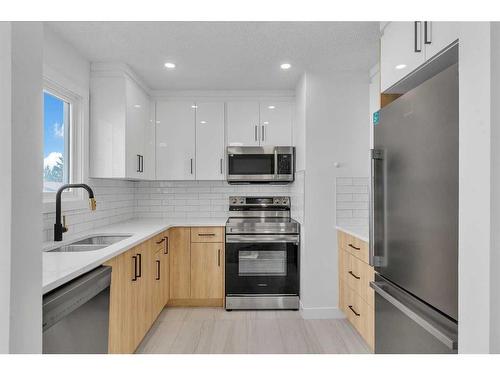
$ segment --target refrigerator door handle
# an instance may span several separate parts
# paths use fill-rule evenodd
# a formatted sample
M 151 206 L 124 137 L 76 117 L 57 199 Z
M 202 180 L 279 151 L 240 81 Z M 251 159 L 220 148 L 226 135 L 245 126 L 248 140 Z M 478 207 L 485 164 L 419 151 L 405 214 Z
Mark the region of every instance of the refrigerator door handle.
M 418 313 L 410 308 L 390 293 L 391 286 L 385 282 L 370 282 L 371 288 L 379 295 L 403 313 L 421 327 L 445 345 L 451 350 L 457 350 L 457 337 L 452 337 L 438 328 L 423 315 Z
M 384 150 L 371 149 L 371 163 L 370 186 L 369 227 L 369 264 L 372 266 L 383 266 L 383 262 L 384 258 L 383 253 L 379 255 L 376 255 L 376 244 L 385 250 L 385 238 L 378 238 L 377 234 L 384 233 L 385 214 L 384 211 L 385 202 L 384 169 Z M 379 184 L 376 195 L 377 182 Z M 375 220 L 378 223 L 375 225 Z

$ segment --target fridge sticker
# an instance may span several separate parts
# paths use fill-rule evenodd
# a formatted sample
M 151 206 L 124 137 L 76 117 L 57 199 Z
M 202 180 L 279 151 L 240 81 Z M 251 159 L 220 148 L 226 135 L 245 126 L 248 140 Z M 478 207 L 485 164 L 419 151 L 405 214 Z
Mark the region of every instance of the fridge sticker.
M 377 111 L 373 113 L 373 126 L 377 126 L 379 123 L 379 111 Z

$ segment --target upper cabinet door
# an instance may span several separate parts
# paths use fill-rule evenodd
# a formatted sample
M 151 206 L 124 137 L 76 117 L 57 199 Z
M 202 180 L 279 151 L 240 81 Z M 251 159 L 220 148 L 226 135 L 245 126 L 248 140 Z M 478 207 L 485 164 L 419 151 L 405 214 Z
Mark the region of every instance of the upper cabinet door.
M 459 31 L 459 24 L 456 22 L 429 22 L 424 22 L 424 39 L 426 60 L 431 58 L 448 46 L 458 39 Z
M 143 158 L 143 173 L 142 179 L 154 180 L 156 176 L 156 168 L 155 145 L 155 130 L 156 126 L 155 117 L 155 102 L 148 98 L 148 112 L 147 114 L 148 116 L 146 124 L 144 136 L 145 136 L 145 146 Z
M 139 86 L 129 79 L 126 79 L 126 109 L 127 113 L 126 122 L 126 177 L 141 179 L 144 177 L 143 171 L 145 146 L 145 132 L 149 117 L 149 99 Z
M 158 101 L 156 104 L 156 122 L 156 178 L 159 180 L 193 180 L 195 177 L 195 109 L 196 107 L 193 102 L 183 101 Z
M 228 145 L 233 146 L 258 146 L 260 143 L 260 135 L 259 102 L 255 101 L 236 101 L 227 103 L 227 118 L 228 140 Z
M 203 103 L 197 102 L 196 107 L 196 180 L 222 180 L 225 178 L 224 171 L 224 102 Z
M 381 91 L 383 92 L 425 62 L 425 47 L 423 37 L 424 22 L 389 22 L 385 28 L 381 40 L 381 60 L 380 64 L 381 72 Z
M 260 137 L 261 145 L 286 146 L 292 146 L 292 102 L 283 102 L 267 101 L 260 103 Z

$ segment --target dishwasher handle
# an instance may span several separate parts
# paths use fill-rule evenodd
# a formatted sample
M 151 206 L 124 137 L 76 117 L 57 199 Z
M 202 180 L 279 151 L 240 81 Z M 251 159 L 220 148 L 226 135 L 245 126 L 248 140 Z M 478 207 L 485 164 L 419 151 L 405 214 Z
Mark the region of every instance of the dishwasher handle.
M 79 277 L 48 293 L 43 296 L 43 323 L 42 327 L 44 331 L 51 327 L 106 289 L 110 287 L 111 281 L 111 267 L 105 266 L 101 266 Z

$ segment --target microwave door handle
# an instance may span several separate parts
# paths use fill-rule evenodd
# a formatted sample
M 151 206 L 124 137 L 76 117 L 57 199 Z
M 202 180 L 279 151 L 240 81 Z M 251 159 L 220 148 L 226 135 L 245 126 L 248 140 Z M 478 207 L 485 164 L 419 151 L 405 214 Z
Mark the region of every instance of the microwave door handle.
M 277 178 L 278 172 L 278 153 L 276 148 L 274 148 L 274 172 L 275 178 Z

